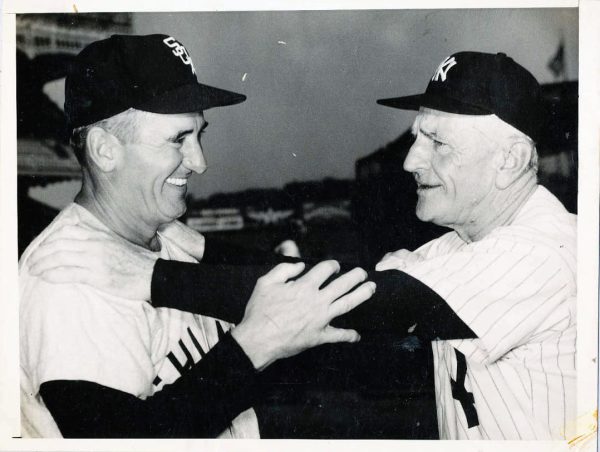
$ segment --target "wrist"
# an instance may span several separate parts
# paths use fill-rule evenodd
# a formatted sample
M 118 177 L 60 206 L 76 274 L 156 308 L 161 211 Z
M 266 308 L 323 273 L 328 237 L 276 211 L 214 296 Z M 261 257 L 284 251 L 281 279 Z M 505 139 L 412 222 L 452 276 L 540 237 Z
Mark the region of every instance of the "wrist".
M 248 357 L 256 370 L 260 371 L 264 369 L 273 362 L 275 361 L 274 354 L 270 347 L 273 345 L 261 338 L 260 330 L 257 330 L 243 321 L 231 331 L 231 335 Z

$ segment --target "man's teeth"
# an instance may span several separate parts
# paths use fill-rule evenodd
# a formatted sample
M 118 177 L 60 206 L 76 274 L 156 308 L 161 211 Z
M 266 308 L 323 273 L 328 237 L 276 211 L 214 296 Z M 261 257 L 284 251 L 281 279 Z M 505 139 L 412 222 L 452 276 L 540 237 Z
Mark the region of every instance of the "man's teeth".
M 187 178 L 177 178 L 171 177 L 166 180 L 167 183 L 178 186 L 183 186 L 187 184 Z

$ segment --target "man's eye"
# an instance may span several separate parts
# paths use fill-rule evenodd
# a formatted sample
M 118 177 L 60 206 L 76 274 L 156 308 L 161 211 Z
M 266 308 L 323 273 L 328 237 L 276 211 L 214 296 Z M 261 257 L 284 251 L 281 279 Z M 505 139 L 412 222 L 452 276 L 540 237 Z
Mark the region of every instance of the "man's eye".
M 448 146 L 447 143 L 445 143 L 435 139 L 432 139 L 432 141 L 436 149 L 438 150 Z

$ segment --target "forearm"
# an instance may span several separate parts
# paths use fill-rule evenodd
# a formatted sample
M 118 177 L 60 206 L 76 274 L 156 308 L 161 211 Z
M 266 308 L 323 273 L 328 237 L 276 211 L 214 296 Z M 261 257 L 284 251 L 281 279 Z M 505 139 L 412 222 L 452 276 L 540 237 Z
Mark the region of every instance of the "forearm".
M 123 392 L 94 383 L 82 381 L 50 381 L 41 385 L 40 393 L 63 435 L 67 437 L 126 438 L 162 438 L 217 437 L 236 416 L 254 403 L 258 392 L 256 388 L 257 373 L 249 360 L 231 336 L 227 335 L 193 368 L 174 383 L 166 386 L 160 391 L 144 400 Z
M 476 338 L 475 334 L 458 316 L 446 302 L 443 298 L 419 280 L 403 272 L 395 270 L 386 271 L 370 271 L 367 278 L 377 284 L 377 289 L 374 295 L 369 300 L 343 316 L 336 319 L 332 322 L 333 326 L 344 328 L 354 328 L 360 333 L 374 332 L 381 333 L 396 333 L 401 332 L 417 336 L 424 340 L 447 339 Z
M 412 333 L 426 340 L 443 339 L 476 338 L 471 330 L 439 295 L 420 281 L 401 271 L 390 270 L 380 272 L 370 271 L 367 279 L 377 283 L 377 289 L 372 298 L 349 313 L 335 320 L 332 324 L 339 327 L 356 329 L 360 333 L 371 331 L 386 332 L 408 332 L 409 328 L 416 324 Z M 211 316 L 236 323 L 242 319 L 245 307 L 257 278 L 271 269 L 271 265 L 257 265 L 239 266 L 186 264 L 180 262 L 159 260 L 155 266 L 152 281 L 152 296 L 154 306 L 165 306 Z M 349 270 L 343 266 L 341 272 Z
M 269 264 L 244 266 L 220 264 L 194 264 L 160 259 L 156 262 L 152 276 L 151 291 L 152 303 L 154 307 L 166 307 L 199 314 L 216 318 L 233 323 L 239 323 L 243 317 L 246 305 L 251 295 L 257 279 L 269 271 L 273 266 Z
M 151 295 L 153 307 L 167 307 L 212 317 L 237 324 L 242 320 L 247 303 L 251 295 L 257 280 L 271 270 L 276 264 L 284 262 L 300 262 L 296 258 L 274 255 L 272 262 L 257 264 L 238 265 L 222 263 L 189 263 L 158 259 L 155 263 L 151 281 Z

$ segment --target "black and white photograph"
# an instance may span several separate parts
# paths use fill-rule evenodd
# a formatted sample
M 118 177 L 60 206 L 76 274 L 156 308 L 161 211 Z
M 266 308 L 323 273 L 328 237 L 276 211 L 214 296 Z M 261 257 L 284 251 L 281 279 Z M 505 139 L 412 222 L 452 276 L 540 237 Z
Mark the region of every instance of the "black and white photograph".
M 16 194 L 18 318 L 13 356 L 18 357 L 18 442 L 31 438 L 128 439 L 445 440 L 534 441 L 582 448 L 595 442 L 595 422 L 580 407 L 578 313 L 589 305 L 578 300 L 578 216 L 583 208 L 580 133 L 580 11 L 578 7 L 177 11 L 77 11 L 19 13 L 14 16 L 14 48 L 4 44 L 3 52 L 15 52 Z M 597 260 L 588 269 L 597 282 Z

